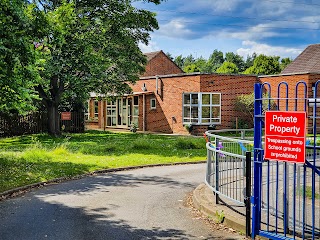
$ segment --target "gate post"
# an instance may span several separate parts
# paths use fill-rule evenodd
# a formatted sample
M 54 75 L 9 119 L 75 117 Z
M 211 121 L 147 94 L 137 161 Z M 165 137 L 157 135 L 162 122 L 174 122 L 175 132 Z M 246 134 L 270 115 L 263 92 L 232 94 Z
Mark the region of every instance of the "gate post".
M 246 189 L 245 197 L 246 215 L 246 237 L 249 237 L 251 232 L 251 225 L 250 227 L 251 219 L 251 206 L 250 202 L 251 192 L 251 152 L 247 151 L 246 154 L 246 185 L 245 189 Z
M 253 205 L 252 224 L 252 238 L 254 239 L 259 232 L 261 228 L 261 191 L 262 173 L 262 169 L 263 151 L 261 142 L 263 122 L 262 107 L 262 84 L 258 83 L 255 83 L 254 88 L 254 188 L 252 200 Z

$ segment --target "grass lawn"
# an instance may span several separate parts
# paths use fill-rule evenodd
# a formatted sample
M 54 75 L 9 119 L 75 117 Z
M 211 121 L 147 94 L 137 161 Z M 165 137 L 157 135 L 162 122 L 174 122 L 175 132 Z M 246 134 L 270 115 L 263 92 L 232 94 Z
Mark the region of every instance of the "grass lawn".
M 94 131 L 90 131 L 83 134 L 68 134 L 60 138 L 54 138 L 46 134 L 24 136 L 0 139 L 0 192 L 21 186 L 61 177 L 70 177 L 97 170 L 131 166 L 166 163 L 199 161 L 206 159 L 205 139 L 201 138 L 174 136 L 168 136 L 133 133 L 115 133 Z

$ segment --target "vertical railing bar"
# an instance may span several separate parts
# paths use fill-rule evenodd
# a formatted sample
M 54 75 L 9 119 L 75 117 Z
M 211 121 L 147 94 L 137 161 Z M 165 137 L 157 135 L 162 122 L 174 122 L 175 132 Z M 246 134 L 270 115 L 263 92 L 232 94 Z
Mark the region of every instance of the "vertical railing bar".
M 295 240 L 296 232 L 296 172 L 297 168 L 295 163 L 294 165 L 293 176 L 293 200 L 292 198 L 293 206 L 293 237 Z
M 275 227 L 275 231 L 277 235 L 278 231 L 278 198 L 279 182 L 279 177 L 278 179 L 279 173 L 279 162 L 276 162 L 276 195 L 275 193 L 276 197 L 275 199 L 276 203 L 276 210 L 275 219 L 276 217 L 275 222 L 276 220 Z
M 251 233 L 251 229 L 250 227 L 251 221 L 250 223 L 251 217 L 251 206 L 250 202 L 251 192 L 251 152 L 246 152 L 246 187 L 245 185 L 246 191 L 245 196 L 246 214 L 246 237 L 249 237 Z
M 299 171 L 299 174 L 297 174 L 297 166 L 298 165 L 294 164 L 294 173 L 293 196 L 293 235 L 295 240 L 296 230 L 296 197 L 297 187 L 296 189 L 297 183 L 296 185 L 297 179 L 298 181 L 298 185 L 300 189 L 300 167 L 298 167 Z M 307 111 L 307 102 L 308 94 L 307 90 L 308 90 L 306 82 L 302 81 L 300 81 L 296 84 L 295 95 L 295 111 L 299 110 L 298 109 L 298 88 L 301 83 L 304 87 L 304 97 L 303 95 L 304 103 L 304 111 Z M 299 208 L 298 206 L 299 212 L 298 210 L 299 216 L 299 220 L 298 222 L 300 227 L 301 217 L 301 194 L 299 194 L 299 198 L 298 200 Z
M 306 165 L 304 165 L 303 168 L 304 173 L 303 174 L 303 206 L 302 213 L 303 217 L 302 224 L 302 239 L 305 239 L 305 234 L 306 220 L 305 222 L 306 216 Z
M 260 116 L 262 115 L 262 88 L 264 85 L 257 83 L 254 86 L 254 94 L 255 98 L 254 105 L 254 181 L 253 205 L 252 228 L 252 238 L 254 239 L 259 232 L 261 228 L 261 186 L 262 164 L 262 160 L 261 151 L 262 145 L 261 141 L 262 133 L 262 120 Z M 269 88 L 270 90 L 270 83 Z
M 211 149 L 210 151 L 207 147 L 207 167 L 206 178 L 207 182 L 211 185 L 210 177 L 212 172 L 211 169 L 212 160 L 211 157 Z
M 289 163 L 285 162 L 283 168 L 283 191 L 284 189 L 283 196 L 283 222 L 284 234 L 285 238 L 287 236 L 288 228 L 288 220 L 289 220 L 287 211 L 288 205 L 288 200 L 287 196 L 288 192 L 288 164 Z M 278 86 L 278 101 L 280 98 L 280 89 L 281 85 L 285 85 L 285 100 L 286 98 L 285 107 L 286 111 L 288 111 L 289 105 L 289 104 L 288 83 L 284 82 L 280 82 Z M 280 104 L 278 107 L 280 108 Z
M 237 170 L 236 171 L 236 182 L 235 187 L 236 185 L 236 190 L 238 193 L 238 178 L 239 180 L 238 175 L 238 162 L 237 160 L 236 166 Z M 240 198 L 239 197 L 239 199 L 240 199 Z
M 314 127 L 313 125 L 314 129 L 314 138 L 313 157 L 313 163 L 314 169 L 316 166 L 316 143 L 317 127 L 316 129 L 317 123 L 317 110 L 316 112 L 317 106 L 317 97 L 318 85 L 320 81 L 318 80 L 315 84 L 314 97 L 315 101 L 314 106 Z M 315 172 L 313 168 L 312 173 L 312 207 L 313 205 L 312 214 L 312 234 L 314 240 L 315 230 Z
M 219 196 L 217 192 L 219 191 L 219 173 L 220 175 L 219 170 L 219 158 L 218 153 L 219 152 L 215 151 L 215 162 L 216 166 L 215 164 L 216 177 L 215 181 L 216 193 L 215 192 L 216 204 L 220 203 L 219 202 Z M 217 150 L 217 148 L 219 141 L 217 137 L 215 139 L 215 150 Z
M 270 161 L 268 161 L 267 164 L 267 231 L 271 230 L 269 229 L 270 221 Z

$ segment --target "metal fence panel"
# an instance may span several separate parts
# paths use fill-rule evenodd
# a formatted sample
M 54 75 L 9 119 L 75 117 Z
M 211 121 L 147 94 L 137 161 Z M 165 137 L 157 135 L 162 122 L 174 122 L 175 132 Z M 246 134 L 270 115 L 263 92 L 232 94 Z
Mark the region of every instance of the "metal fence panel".
M 317 100 L 314 107 L 310 109 L 307 104 L 310 100 L 307 94 L 307 84 L 299 81 L 295 87 L 295 96 L 289 99 L 289 85 L 282 81 L 278 86 L 276 98 L 271 97 L 271 88 L 269 83 L 255 85 L 255 117 L 254 150 L 255 154 L 254 159 L 254 189 L 252 198 L 253 204 L 252 237 L 258 235 L 272 239 L 320 239 L 320 180 L 319 178 L 320 168 L 319 148 L 320 142 L 317 137 L 317 116 L 318 110 L 316 106 Z M 307 138 L 306 164 L 301 164 L 273 161 L 268 161 L 263 159 L 264 148 L 263 139 L 263 134 L 264 111 L 271 109 L 271 102 L 275 104 L 276 110 L 287 111 L 289 110 L 293 111 L 302 110 L 308 113 L 309 123 L 312 122 L 311 131 Z M 263 109 L 263 102 L 268 101 L 268 109 Z M 317 99 L 317 82 L 315 86 L 314 99 Z M 263 97 L 263 91 L 267 90 L 267 97 Z

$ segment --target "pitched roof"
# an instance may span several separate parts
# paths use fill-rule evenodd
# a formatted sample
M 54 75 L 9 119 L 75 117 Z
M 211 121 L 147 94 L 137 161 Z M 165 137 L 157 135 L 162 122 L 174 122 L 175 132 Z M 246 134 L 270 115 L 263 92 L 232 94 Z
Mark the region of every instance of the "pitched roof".
M 154 52 L 144 53 L 144 54 L 147 58 L 147 60 L 148 62 L 161 52 L 162 51 L 158 51 Z
M 281 73 L 282 74 L 300 73 L 305 72 L 311 73 L 314 72 L 320 72 L 320 44 L 312 44 L 314 45 L 309 45 L 299 56 L 284 69 Z

